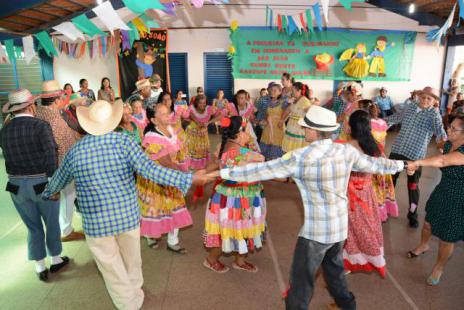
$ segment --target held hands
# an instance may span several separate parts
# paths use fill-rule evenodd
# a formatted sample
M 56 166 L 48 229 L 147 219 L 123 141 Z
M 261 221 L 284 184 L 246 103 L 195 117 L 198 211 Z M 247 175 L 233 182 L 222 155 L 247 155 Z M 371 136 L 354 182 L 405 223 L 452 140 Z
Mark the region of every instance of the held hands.
M 408 161 L 407 174 L 410 176 L 414 175 L 414 174 L 419 167 L 420 167 L 417 161 Z
M 198 186 L 202 186 L 208 183 L 214 182 L 213 181 L 217 178 L 218 178 L 220 174 L 218 170 L 208 173 L 207 173 L 205 169 L 201 169 L 203 170 L 199 170 L 193 174 L 192 183 L 194 185 Z
M 58 193 L 60 192 L 56 193 L 50 196 L 49 197 L 48 199 L 53 201 L 57 201 L 60 200 L 60 193 Z

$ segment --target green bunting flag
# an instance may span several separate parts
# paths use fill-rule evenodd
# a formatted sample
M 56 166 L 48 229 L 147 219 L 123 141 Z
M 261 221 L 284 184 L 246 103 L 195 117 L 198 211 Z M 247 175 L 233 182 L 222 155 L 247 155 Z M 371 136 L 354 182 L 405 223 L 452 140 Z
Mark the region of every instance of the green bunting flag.
M 340 4 L 342 4 L 346 9 L 351 11 L 352 9 L 352 2 L 366 2 L 363 0 L 339 0 Z
M 14 42 L 11 38 L 10 40 L 5 40 L 4 43 L 9 60 L 11 64 L 15 64 L 16 63 L 16 59 L 14 53 Z
M 146 10 L 150 9 L 154 9 L 165 10 L 165 7 L 158 1 L 160 0 L 142 0 L 144 1 L 136 0 L 123 0 L 123 2 L 127 8 L 128 8 L 133 12 L 139 14 L 143 14 Z
M 131 46 L 133 46 L 134 41 L 140 39 L 140 36 L 138 31 L 135 25 L 131 22 L 129 22 L 128 25 L 131 29 L 129 32 L 130 47 Z
M 89 20 L 85 14 L 83 14 L 79 16 L 72 19 L 72 23 L 81 31 L 88 35 L 88 36 L 92 37 L 96 35 L 105 35 L 105 33 L 97 27 L 94 23 Z
M 138 17 L 141 18 L 147 27 L 148 28 L 160 28 L 159 24 L 154 20 L 146 15 L 147 14 L 143 14 Z
M 42 31 L 34 35 L 39 42 L 42 47 L 43 47 L 47 54 L 51 55 L 52 54 L 56 56 L 58 56 L 58 53 L 54 46 L 54 45 L 49 35 L 46 31 Z

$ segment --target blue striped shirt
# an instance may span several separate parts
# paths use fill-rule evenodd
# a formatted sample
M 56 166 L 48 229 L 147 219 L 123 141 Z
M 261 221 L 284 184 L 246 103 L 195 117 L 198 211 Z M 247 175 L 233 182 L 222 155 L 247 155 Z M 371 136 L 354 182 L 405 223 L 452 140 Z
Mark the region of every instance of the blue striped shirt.
M 192 181 L 192 175 L 184 173 L 157 165 L 144 154 L 139 146 L 128 136 L 121 133 L 112 132 L 101 136 L 88 135 L 75 144 L 66 155 L 59 169 L 55 172 L 43 194 L 44 199 L 60 191 L 74 179 L 76 184 L 77 198 L 80 211 L 82 215 L 84 231 L 86 235 L 93 237 L 101 237 L 114 235 L 135 229 L 139 225 L 140 213 L 137 197 L 134 172 L 159 184 L 178 187 L 185 194 L 188 190 Z
M 394 161 L 383 158 L 375 158 L 362 154 L 352 146 L 348 144 L 333 143 L 332 140 L 326 139 L 311 143 L 309 146 L 288 153 L 281 158 L 263 163 L 249 164 L 245 166 L 221 170 L 221 178 L 241 182 L 255 182 L 261 180 L 292 177 L 295 181 L 300 191 L 304 207 L 304 224 L 300 231 L 299 236 L 325 244 L 331 244 L 347 239 L 348 209 L 347 188 L 350 175 L 352 170 L 376 174 L 394 174 L 404 169 L 403 161 Z

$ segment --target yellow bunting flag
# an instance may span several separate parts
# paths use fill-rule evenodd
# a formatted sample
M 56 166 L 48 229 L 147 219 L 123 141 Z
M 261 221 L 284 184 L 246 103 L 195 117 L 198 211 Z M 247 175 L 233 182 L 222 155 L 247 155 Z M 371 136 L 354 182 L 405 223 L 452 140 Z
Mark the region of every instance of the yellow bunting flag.
M 139 17 L 138 17 L 133 20 L 132 21 L 132 22 L 135 26 L 137 30 L 138 30 L 142 37 L 144 37 L 147 32 L 148 34 L 148 30 L 149 31 L 147 27 Z

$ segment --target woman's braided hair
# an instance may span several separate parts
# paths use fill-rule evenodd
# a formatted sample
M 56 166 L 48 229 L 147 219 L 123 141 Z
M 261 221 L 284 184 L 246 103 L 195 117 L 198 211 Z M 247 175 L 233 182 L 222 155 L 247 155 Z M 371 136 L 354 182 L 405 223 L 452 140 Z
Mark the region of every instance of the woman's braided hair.
M 221 159 L 225 146 L 227 143 L 229 139 L 233 140 L 237 138 L 238 134 L 242 129 L 243 121 L 241 116 L 233 116 L 231 117 L 230 118 L 230 123 L 226 126 L 223 127 L 221 144 L 218 159 Z

